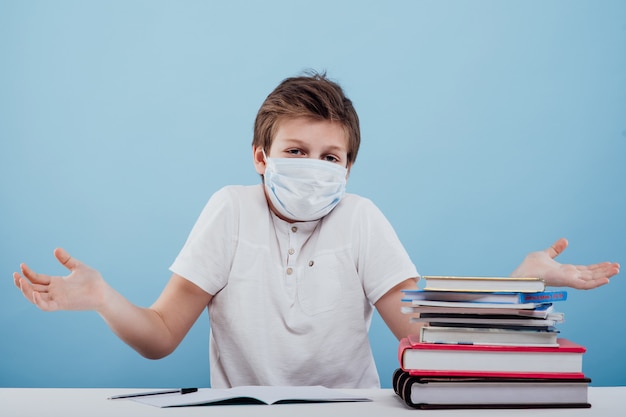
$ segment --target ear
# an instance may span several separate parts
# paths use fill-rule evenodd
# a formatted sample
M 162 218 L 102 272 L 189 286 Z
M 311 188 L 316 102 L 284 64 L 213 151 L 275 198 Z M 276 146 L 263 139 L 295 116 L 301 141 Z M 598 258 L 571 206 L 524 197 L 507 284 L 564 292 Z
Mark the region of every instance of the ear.
M 255 168 L 258 174 L 263 175 L 264 175 L 266 166 L 263 152 L 263 148 L 257 146 L 253 146 L 252 151 L 253 149 L 253 160 Z

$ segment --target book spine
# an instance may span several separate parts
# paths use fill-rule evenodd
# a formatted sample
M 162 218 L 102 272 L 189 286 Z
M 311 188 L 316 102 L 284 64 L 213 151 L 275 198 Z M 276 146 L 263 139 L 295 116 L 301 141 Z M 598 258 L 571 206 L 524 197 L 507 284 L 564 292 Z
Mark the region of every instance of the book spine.
M 549 303 L 559 301 L 565 301 L 567 298 L 567 291 L 554 291 L 552 292 L 524 293 L 519 295 L 520 299 L 520 303 Z
M 401 369 L 407 371 L 404 367 L 404 352 L 408 349 L 410 349 L 412 344 L 408 337 L 407 337 L 400 339 L 398 350 L 398 358 Z

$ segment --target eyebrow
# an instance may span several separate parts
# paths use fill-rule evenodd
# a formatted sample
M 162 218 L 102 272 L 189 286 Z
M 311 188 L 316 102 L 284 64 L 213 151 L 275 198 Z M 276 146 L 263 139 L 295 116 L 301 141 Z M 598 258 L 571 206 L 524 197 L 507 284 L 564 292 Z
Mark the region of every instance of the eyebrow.
M 285 142 L 285 145 L 289 146 L 290 145 L 309 146 L 308 142 L 295 138 L 286 138 L 282 140 L 286 141 Z M 348 153 L 348 149 L 343 147 L 339 145 L 330 145 L 323 150 L 327 151 L 340 152 L 344 152 Z

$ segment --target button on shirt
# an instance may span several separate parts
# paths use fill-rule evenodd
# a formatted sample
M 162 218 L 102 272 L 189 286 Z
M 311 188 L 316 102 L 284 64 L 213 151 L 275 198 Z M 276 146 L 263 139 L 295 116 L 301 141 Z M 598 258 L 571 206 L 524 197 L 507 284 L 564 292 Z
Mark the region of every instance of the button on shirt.
M 302 251 L 302 247 L 309 239 L 318 226 L 319 221 L 303 222 L 295 226 L 290 223 L 281 220 L 273 214 L 271 217 L 273 222 L 280 251 L 283 256 L 283 263 L 285 271 L 285 279 L 284 286 L 289 296 L 295 301 L 296 291 L 296 284 L 298 280 L 298 265 L 299 255 Z
M 211 197 L 171 268 L 173 272 L 189 280 L 213 296 L 209 306 L 211 386 L 217 388 L 244 385 L 321 385 L 340 388 L 374 388 L 380 385 L 369 343 L 368 334 L 374 303 L 395 285 L 418 274 L 388 221 L 370 200 L 348 193 L 332 212 L 318 221 L 290 223 L 277 218 L 268 208 L 262 186 L 226 186 Z

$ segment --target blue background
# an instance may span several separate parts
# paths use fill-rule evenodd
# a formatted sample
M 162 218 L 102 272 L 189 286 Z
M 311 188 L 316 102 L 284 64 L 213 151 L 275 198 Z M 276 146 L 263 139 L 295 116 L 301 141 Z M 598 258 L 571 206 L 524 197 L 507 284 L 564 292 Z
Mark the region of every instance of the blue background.
M 543 249 L 563 235 L 571 244 L 559 261 L 585 264 L 608 260 L 626 264 L 624 237 L 626 233 L 626 2 L 620 1 L 276 1 L 0 1 L 0 387 L 160 387 L 208 385 L 208 321 L 205 313 L 173 355 L 158 361 L 145 360 L 117 339 L 95 312 L 39 312 L 13 286 L 11 275 L 23 261 L 42 273 L 66 274 L 51 253 L 56 246 L 65 247 L 77 258 L 99 269 L 110 284 L 136 304 L 149 306 L 170 277 L 168 269 L 208 197 L 223 185 L 259 183 L 251 158 L 252 123 L 260 103 L 281 80 L 309 68 L 324 70 L 344 87 L 361 116 L 363 143 L 347 189 L 370 198 L 387 214 L 421 274 L 507 275 L 529 251 Z M 626 280 L 618 275 L 609 285 L 590 292 L 570 290 L 568 300 L 557 307 L 566 314 L 562 335 L 588 347 L 583 368 L 595 385 L 626 385 L 626 349 L 623 344 Z M 383 385 L 389 388 L 396 362 L 397 341 L 376 316 L 370 334 Z

